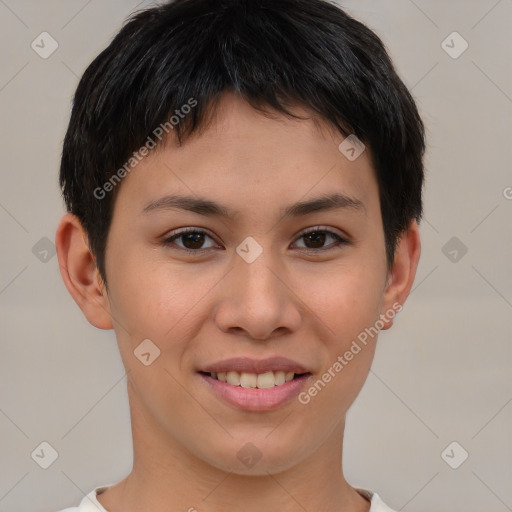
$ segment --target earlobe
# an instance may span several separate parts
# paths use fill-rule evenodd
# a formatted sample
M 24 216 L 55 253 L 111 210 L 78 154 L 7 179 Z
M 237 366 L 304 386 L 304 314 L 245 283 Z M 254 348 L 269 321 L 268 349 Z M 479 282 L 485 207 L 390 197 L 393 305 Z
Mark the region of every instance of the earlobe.
M 57 229 L 55 241 L 61 275 L 67 289 L 90 323 L 100 329 L 113 329 L 108 297 L 97 267 L 95 258 L 89 248 L 87 235 L 78 218 L 71 214 L 65 214 L 61 220 Z
M 381 319 L 386 323 L 382 330 L 389 329 L 393 324 L 393 320 L 399 310 L 400 311 L 410 292 L 414 281 L 421 252 L 421 244 L 418 224 L 416 221 L 412 221 L 409 227 L 402 235 L 397 245 L 393 265 L 388 277 L 384 294 L 383 307 L 381 314 Z

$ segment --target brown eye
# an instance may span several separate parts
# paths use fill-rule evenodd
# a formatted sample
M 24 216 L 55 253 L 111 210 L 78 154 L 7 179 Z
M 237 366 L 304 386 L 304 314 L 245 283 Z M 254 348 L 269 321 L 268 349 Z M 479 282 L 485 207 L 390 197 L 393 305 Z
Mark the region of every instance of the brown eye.
M 190 254 L 199 254 L 215 247 L 215 245 L 211 245 L 206 247 L 204 245 L 208 239 L 214 241 L 212 237 L 204 230 L 197 228 L 186 228 L 175 233 L 163 241 L 163 246 L 184 251 Z M 297 240 L 304 240 L 304 246 L 300 248 L 307 252 L 315 253 L 319 253 L 331 250 L 343 245 L 349 244 L 350 242 L 333 231 L 325 229 L 315 228 L 302 233 Z M 329 245 L 325 246 L 329 239 L 334 240 Z
M 198 253 L 212 248 L 214 246 L 207 247 L 203 247 L 207 238 L 214 240 L 205 231 L 195 228 L 188 228 L 178 232 L 167 238 L 163 242 L 163 246 L 169 246 L 177 245 L 178 248 L 190 253 Z M 176 243 L 177 240 L 181 241 L 181 245 Z
M 204 243 L 205 234 L 196 232 L 198 233 L 189 233 L 181 234 L 180 237 L 182 240 L 185 248 L 192 249 L 200 249 Z
M 304 249 L 307 251 L 317 252 L 329 250 L 333 249 L 341 245 L 344 245 L 350 242 L 333 231 L 317 228 L 315 228 L 307 232 L 304 232 L 299 236 L 299 240 L 303 239 L 305 243 Z M 335 242 L 330 244 L 326 247 L 323 246 L 330 238 L 335 240 Z
M 305 235 L 303 235 L 304 240 L 307 240 L 306 244 L 308 248 L 322 248 L 324 244 L 327 237 L 326 236 L 325 232 L 313 232 Z M 308 245 L 309 241 L 313 246 Z

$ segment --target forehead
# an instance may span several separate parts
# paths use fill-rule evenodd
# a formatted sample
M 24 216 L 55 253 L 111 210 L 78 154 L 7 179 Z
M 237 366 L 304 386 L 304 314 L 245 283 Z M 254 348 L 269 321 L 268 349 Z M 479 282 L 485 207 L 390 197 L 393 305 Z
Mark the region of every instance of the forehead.
M 220 100 L 206 125 L 186 139 L 182 146 L 170 137 L 145 158 L 124 178 L 118 199 L 121 208 L 141 212 L 151 203 L 170 193 L 205 198 L 221 203 L 239 215 L 250 215 L 259 209 L 276 209 L 307 198 L 336 192 L 364 203 L 365 207 L 379 196 L 369 150 L 364 152 L 352 162 L 338 149 L 345 137 L 321 120 L 312 118 L 312 114 L 298 107 L 292 111 L 304 119 L 294 119 L 275 112 L 264 114 L 233 94 L 226 94 Z

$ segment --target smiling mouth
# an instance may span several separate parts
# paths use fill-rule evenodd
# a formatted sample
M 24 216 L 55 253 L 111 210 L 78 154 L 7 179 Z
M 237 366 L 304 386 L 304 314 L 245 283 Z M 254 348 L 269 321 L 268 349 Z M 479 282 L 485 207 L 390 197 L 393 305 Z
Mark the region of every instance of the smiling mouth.
M 200 373 L 211 378 L 232 385 L 230 386 L 257 389 L 267 389 L 281 386 L 288 382 L 310 375 L 310 373 L 297 374 L 293 372 L 275 371 L 270 371 L 258 374 L 254 373 L 230 371 L 228 372 L 205 372 L 201 371 Z

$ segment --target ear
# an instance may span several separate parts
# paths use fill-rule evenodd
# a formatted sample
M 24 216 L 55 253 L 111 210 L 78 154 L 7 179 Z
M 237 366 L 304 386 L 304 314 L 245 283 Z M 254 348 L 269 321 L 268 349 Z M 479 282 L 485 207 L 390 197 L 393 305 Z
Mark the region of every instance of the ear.
M 61 276 L 67 289 L 90 323 L 99 329 L 112 329 L 113 327 L 110 311 L 110 306 L 105 286 L 96 265 L 96 259 L 90 250 L 87 235 L 79 219 L 75 215 L 67 214 L 59 222 L 55 240 Z
M 393 320 L 396 312 L 400 311 L 408 296 L 412 287 L 415 277 L 421 251 L 421 244 L 418 224 L 413 220 L 406 231 L 404 231 L 398 242 L 392 267 L 388 275 L 383 301 L 380 318 L 384 323 L 382 330 L 388 330 L 393 324 Z

